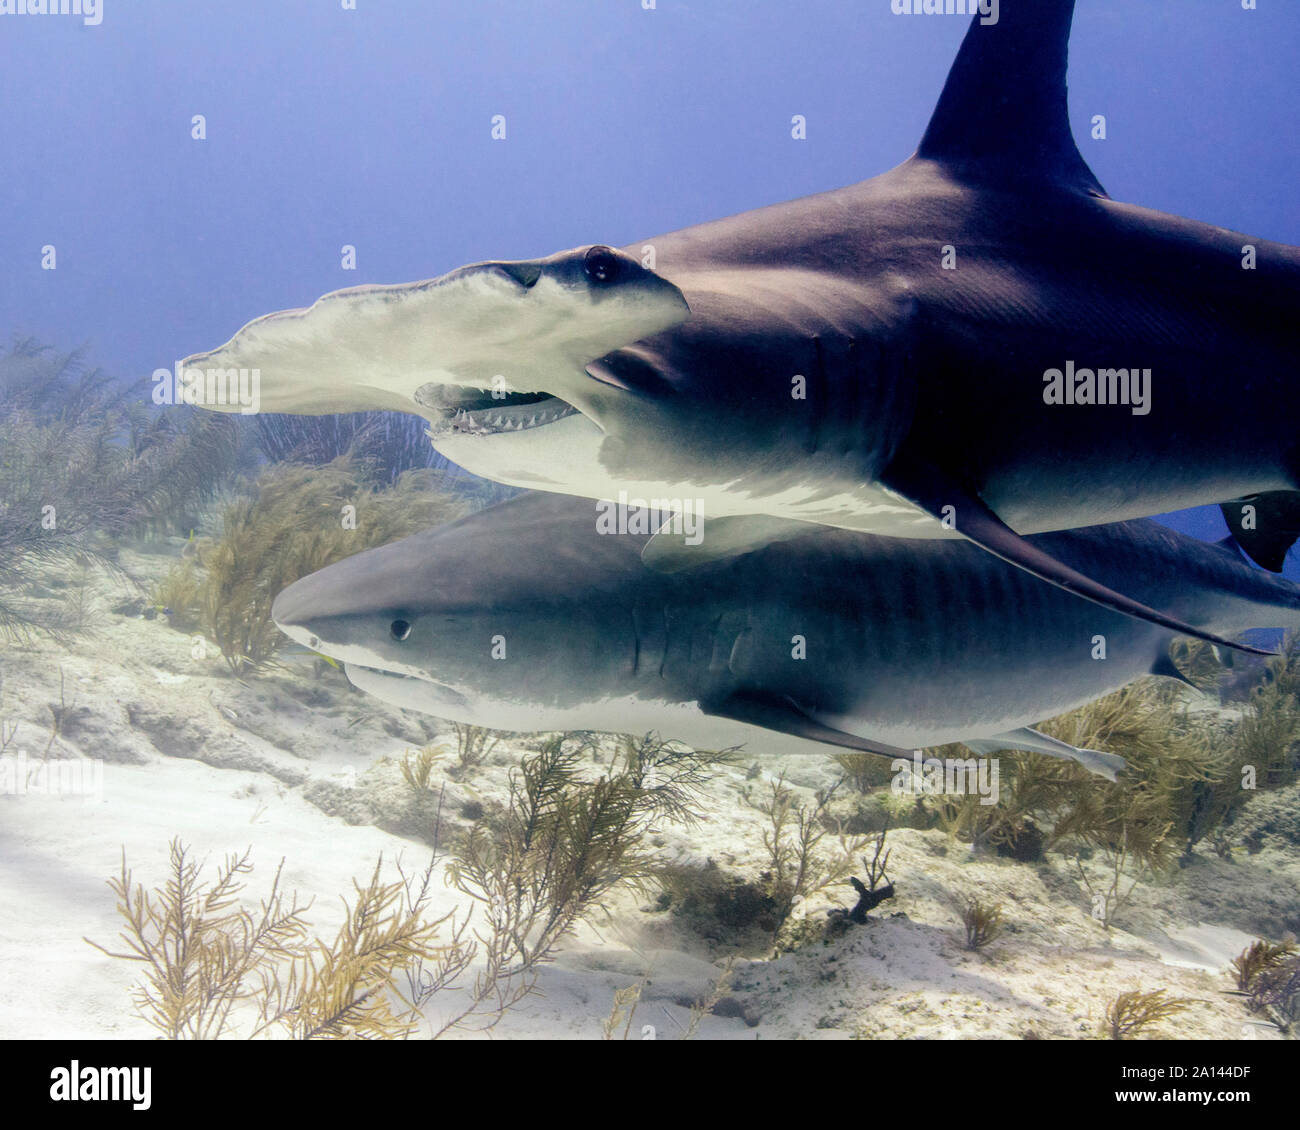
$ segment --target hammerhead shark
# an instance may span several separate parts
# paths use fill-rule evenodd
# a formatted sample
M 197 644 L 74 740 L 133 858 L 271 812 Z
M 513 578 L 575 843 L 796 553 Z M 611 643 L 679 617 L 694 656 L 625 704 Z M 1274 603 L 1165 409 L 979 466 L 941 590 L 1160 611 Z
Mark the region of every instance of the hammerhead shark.
M 263 410 L 308 413 L 385 408 L 424 414 L 436 449 L 472 472 L 510 484 L 601 499 L 675 500 L 707 516 L 707 533 L 694 544 L 665 530 L 645 546 L 646 562 L 669 572 L 799 535 L 811 523 L 906 538 L 964 538 L 1032 575 L 1110 608 L 1219 643 L 1229 642 L 1150 607 L 1057 558 L 1026 536 L 1219 502 L 1248 554 L 1276 567 L 1300 529 L 1300 461 L 1293 420 L 1300 249 L 1111 200 L 1081 156 L 1067 123 L 1066 67 L 1074 0 L 1003 0 L 996 23 L 976 14 L 917 152 L 894 170 L 857 184 L 615 248 L 597 244 L 537 260 L 484 262 L 423 283 L 352 288 L 250 323 L 225 346 L 179 363 L 200 404 L 214 374 L 257 368 Z
M 699 748 L 824 753 L 847 749 L 909 759 L 916 748 L 962 741 L 981 754 L 1010 748 L 1070 758 L 1111 779 L 1125 762 L 1114 753 L 1076 748 L 1030 728 L 1033 723 L 1084 704 L 1147 674 L 1182 678 L 1170 657 L 1171 631 L 1077 599 L 961 541 L 896 539 L 809 525 L 800 536 L 684 572 L 662 573 L 640 560 L 647 535 L 600 528 L 586 500 L 535 492 L 449 524 L 346 559 L 289 585 L 273 602 L 272 618 L 292 640 L 341 662 L 354 685 L 387 701 L 456 721 L 510 731 L 591 730 L 661 734 Z M 1229 634 L 1255 627 L 1300 627 L 1300 586 L 1248 565 L 1238 554 L 1141 520 L 1032 536 L 1031 544 L 1196 625 Z

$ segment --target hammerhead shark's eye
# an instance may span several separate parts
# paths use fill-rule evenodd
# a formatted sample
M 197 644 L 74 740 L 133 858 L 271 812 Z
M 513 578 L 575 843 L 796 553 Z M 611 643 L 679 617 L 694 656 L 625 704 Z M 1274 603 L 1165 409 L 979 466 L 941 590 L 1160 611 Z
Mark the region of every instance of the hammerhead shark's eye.
M 587 276 L 593 281 L 599 283 L 608 283 L 614 281 L 619 274 L 621 265 L 612 249 L 604 245 L 595 245 L 588 250 L 585 256 L 584 265 Z
M 411 635 L 411 625 L 408 621 L 401 619 L 395 619 L 390 626 L 390 631 L 393 638 L 398 641 L 404 641 Z

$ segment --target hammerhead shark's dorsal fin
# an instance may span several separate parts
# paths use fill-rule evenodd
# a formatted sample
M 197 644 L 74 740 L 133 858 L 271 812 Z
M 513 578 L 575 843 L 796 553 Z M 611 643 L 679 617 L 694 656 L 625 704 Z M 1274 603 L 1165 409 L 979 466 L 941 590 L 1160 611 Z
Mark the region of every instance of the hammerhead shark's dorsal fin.
M 788 540 L 826 527 L 817 524 L 760 514 L 701 519 L 701 527 L 695 536 L 690 538 L 683 532 L 673 532 L 674 519 L 664 523 L 642 550 L 642 563 L 659 572 L 670 573 L 749 552 L 765 545 Z
M 1126 596 L 1090 578 L 1051 556 L 1007 526 L 980 498 L 937 467 L 898 456 L 880 477 L 881 482 L 987 551 L 1038 578 L 1109 609 L 1155 624 L 1174 632 L 1244 652 L 1270 656 L 1275 653 L 1230 640 L 1191 625 Z
M 912 759 L 912 751 L 854 735 L 819 721 L 786 696 L 756 690 L 736 692 L 717 701 L 700 703 L 701 710 L 707 715 L 722 717 L 807 740 L 893 758 Z
M 981 182 L 1049 182 L 1061 187 L 1105 198 L 1106 193 L 1078 151 L 1069 126 L 1066 81 L 1068 43 L 1075 0 L 1001 0 L 995 24 L 976 14 L 918 150 L 918 156 L 948 165 L 963 179 Z

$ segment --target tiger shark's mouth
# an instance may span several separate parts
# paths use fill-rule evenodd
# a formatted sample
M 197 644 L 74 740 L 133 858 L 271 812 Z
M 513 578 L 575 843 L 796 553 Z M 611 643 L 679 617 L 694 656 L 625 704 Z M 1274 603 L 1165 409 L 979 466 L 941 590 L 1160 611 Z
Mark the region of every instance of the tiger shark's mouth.
M 417 402 L 439 413 L 439 418 L 430 422 L 429 435 L 434 439 L 453 434 L 486 435 L 523 431 L 544 426 L 574 414 L 578 409 L 561 399 L 546 393 L 517 393 L 498 390 L 453 388 L 446 386 L 425 386 L 416 395 Z
M 464 707 L 469 703 L 464 695 L 450 687 L 431 679 L 352 663 L 344 663 L 344 672 L 349 681 L 359 689 L 382 699 L 402 705 L 410 698 L 417 695 L 427 701 L 437 700 L 444 707 Z

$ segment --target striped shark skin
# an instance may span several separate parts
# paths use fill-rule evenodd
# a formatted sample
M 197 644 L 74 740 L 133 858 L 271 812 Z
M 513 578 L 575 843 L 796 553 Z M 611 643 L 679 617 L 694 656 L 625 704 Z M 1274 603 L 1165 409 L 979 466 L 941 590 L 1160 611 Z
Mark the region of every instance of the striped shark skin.
M 640 557 L 647 535 L 607 533 L 588 500 L 535 492 L 433 530 L 352 557 L 299 580 L 278 595 L 271 615 L 291 639 L 341 662 L 354 685 L 393 704 L 499 730 L 529 732 L 575 729 L 659 734 L 698 747 L 824 753 L 844 748 L 907 758 L 917 748 L 961 741 L 980 752 L 1011 748 L 1069 757 L 1112 779 L 1124 762 L 1112 753 L 1076 749 L 1030 729 L 1032 723 L 1080 706 L 1148 674 L 1180 677 L 1168 654 L 1172 631 L 1075 598 L 962 541 L 899 539 L 819 528 L 755 551 L 672 574 L 649 568 Z M 1149 521 L 1136 521 L 1033 536 L 1033 544 L 1192 623 L 1228 635 L 1254 627 L 1300 627 L 1300 585 L 1253 568 L 1234 549 L 1198 542 Z

